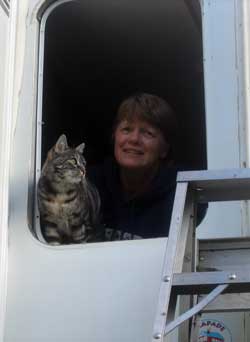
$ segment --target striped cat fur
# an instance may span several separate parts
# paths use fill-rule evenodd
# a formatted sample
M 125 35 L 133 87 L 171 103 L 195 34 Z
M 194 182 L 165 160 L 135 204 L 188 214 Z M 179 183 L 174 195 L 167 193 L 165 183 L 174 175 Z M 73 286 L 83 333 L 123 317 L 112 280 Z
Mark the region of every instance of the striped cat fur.
M 44 164 L 38 184 L 38 205 L 40 216 L 41 229 L 45 240 L 52 245 L 70 244 L 90 242 L 97 240 L 96 236 L 98 235 L 96 229 L 99 220 L 100 202 L 100 198 L 97 189 L 88 180 L 86 176 L 86 162 L 82 154 L 84 150 L 85 144 L 83 143 L 73 149 L 68 147 L 66 135 L 61 135 L 55 145 L 48 153 L 47 158 Z

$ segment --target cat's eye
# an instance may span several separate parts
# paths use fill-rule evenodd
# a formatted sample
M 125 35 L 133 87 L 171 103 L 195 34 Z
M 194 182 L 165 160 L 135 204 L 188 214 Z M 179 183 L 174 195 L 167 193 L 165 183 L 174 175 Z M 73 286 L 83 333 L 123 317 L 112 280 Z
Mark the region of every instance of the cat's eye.
M 77 164 L 77 160 L 73 158 L 69 160 L 69 163 L 73 165 L 74 166 L 78 165 Z

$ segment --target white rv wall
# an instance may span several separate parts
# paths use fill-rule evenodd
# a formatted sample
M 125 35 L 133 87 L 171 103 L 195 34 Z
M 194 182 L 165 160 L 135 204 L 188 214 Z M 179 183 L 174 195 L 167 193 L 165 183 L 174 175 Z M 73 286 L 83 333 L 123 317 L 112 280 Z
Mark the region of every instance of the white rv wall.
M 7 278 L 9 254 L 8 253 L 9 231 L 10 227 L 9 222 L 9 212 L 11 203 L 9 198 L 10 176 L 11 165 L 13 160 L 12 158 L 14 127 L 15 117 L 17 112 L 19 93 L 16 80 L 22 69 L 18 63 L 20 55 L 17 54 L 18 50 L 17 38 L 18 26 L 18 6 L 22 6 L 19 0 L 12 0 L 10 6 L 9 16 L 0 8 L 0 318 L 0 342 L 4 341 L 6 304 L 7 298 L 7 287 L 8 283 Z M 24 50 L 24 44 L 21 43 Z M 23 0 L 22 5 L 25 4 Z
M 7 39 L 8 25 L 8 18 L 6 14 L 0 6 L 0 209 L 1 207 L 0 216 L 0 317 L 4 317 L 5 312 L 6 294 L 6 287 L 7 255 L 6 247 L 7 241 L 7 207 L 4 212 L 4 208 L 6 199 L 6 190 L 4 191 L 6 185 L 4 182 L 4 161 L 5 157 L 4 152 L 4 145 L 3 136 L 4 128 L 5 124 L 3 114 L 4 116 L 4 108 L 5 86 L 5 78 L 6 56 Z M 3 318 L 0 322 L 0 341 L 2 342 L 3 340 L 4 321 Z
M 17 32 L 17 44 L 14 105 L 17 109 L 13 126 L 13 152 L 10 195 L 11 199 L 9 237 L 9 255 L 7 307 L 4 342 L 25 341 L 87 341 L 148 341 L 151 335 L 159 285 L 161 278 L 161 269 L 166 239 L 156 239 L 151 244 L 149 240 L 109 244 L 94 244 L 57 248 L 52 248 L 42 244 L 33 237 L 28 226 L 27 216 L 28 192 L 31 172 L 34 168 L 31 164 L 32 146 L 35 123 L 38 50 L 37 41 L 39 26 L 35 16 L 39 1 L 29 1 L 29 12 L 23 11 L 23 7 L 19 9 Z
M 4 342 L 36 340 L 52 341 L 75 337 L 85 341 L 146 341 L 151 332 L 150 321 L 153 325 L 154 305 L 157 300 L 155 294 L 158 290 L 165 240 L 122 242 L 111 244 L 103 244 L 65 248 L 52 248 L 41 244 L 33 238 L 29 230 L 27 220 L 27 205 L 34 123 L 34 115 L 36 107 L 36 90 L 37 46 L 38 24 L 35 17 L 36 9 L 44 2 L 36 0 L 20 0 L 18 6 L 17 47 L 13 111 L 14 118 L 11 132 L 14 144 L 11 181 L 10 236 L 7 311 L 5 337 Z M 238 99 L 241 87 L 241 78 L 237 65 L 241 45 L 238 40 L 238 31 L 237 4 L 243 2 L 236 0 L 203 0 L 203 27 L 206 97 L 207 120 L 208 168 L 229 168 L 241 166 L 242 158 L 239 139 L 240 125 Z M 199 237 L 239 236 L 244 229 L 240 203 L 218 206 L 210 205 L 207 217 L 199 229 Z M 233 335 L 233 342 L 246 342 L 247 338 L 243 328 L 245 319 L 242 314 L 237 314 L 237 320 L 231 317 L 228 321 Z M 142 329 L 145 323 L 148 329 Z M 230 322 L 235 322 L 233 327 Z M 134 290 L 138 291 L 139 297 Z
M 7 38 L 8 18 L 8 17 L 2 8 L 0 7 L 0 57 L 0 62 L 1 60 L 0 67 L 0 113 L 3 113 L 3 108 L 4 98 L 3 96 L 4 92 L 4 88 L 5 72 L 4 74 L 5 68 L 6 54 Z
M 203 32 L 205 87 L 207 142 L 208 169 L 214 169 L 237 168 L 246 166 L 246 142 L 243 129 L 246 125 L 244 102 L 245 95 L 244 90 L 244 83 L 242 67 L 243 51 L 242 22 L 242 1 L 230 0 L 217 0 L 209 1 L 205 0 L 203 3 Z M 245 202 L 232 202 L 228 203 L 210 203 L 208 212 L 198 231 L 198 238 L 213 238 L 234 237 L 249 234 L 248 207 Z
M 249 167 L 249 137 L 248 133 L 249 117 L 248 99 L 249 95 L 249 87 L 246 87 L 245 78 L 246 69 L 249 71 L 249 58 L 245 50 L 248 46 L 245 41 L 249 28 L 249 0 L 203 0 L 203 34 L 204 56 L 206 103 L 208 169 L 216 169 Z M 236 202 L 210 203 L 207 215 L 198 229 L 198 238 L 216 238 L 233 237 L 250 235 L 249 208 L 248 201 Z M 215 320 L 228 328 L 224 331 L 225 342 L 248 342 L 250 337 L 249 324 L 249 313 L 215 313 L 202 316 L 202 319 Z

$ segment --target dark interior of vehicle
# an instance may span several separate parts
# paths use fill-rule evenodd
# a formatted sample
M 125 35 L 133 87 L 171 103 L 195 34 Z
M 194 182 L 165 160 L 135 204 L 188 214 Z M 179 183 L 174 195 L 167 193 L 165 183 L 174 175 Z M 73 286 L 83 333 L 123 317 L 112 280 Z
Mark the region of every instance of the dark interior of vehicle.
M 112 122 L 121 101 L 135 92 L 144 92 L 158 95 L 167 100 L 177 114 L 180 126 L 180 137 L 178 141 L 178 161 L 187 164 L 194 169 L 206 169 L 206 139 L 202 43 L 201 12 L 198 0 L 154 0 L 149 1 L 141 0 L 97 0 L 83 1 L 63 2 L 53 9 L 49 15 L 46 23 L 44 51 L 39 52 L 44 54 L 43 102 L 42 158 L 43 162 L 49 148 L 55 143 L 60 134 L 65 133 L 71 146 L 75 146 L 84 141 L 86 145 L 85 156 L 89 163 L 98 163 L 112 153 Z

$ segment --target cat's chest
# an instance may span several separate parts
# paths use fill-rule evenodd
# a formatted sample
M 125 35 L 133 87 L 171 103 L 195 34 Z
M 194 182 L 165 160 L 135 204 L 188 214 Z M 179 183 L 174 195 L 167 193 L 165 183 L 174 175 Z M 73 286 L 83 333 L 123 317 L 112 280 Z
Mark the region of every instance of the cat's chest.
M 57 216 L 66 214 L 72 211 L 73 211 L 76 206 L 79 206 L 80 200 L 79 195 L 75 192 L 70 194 L 58 194 L 53 196 L 49 196 L 45 201 L 44 205 L 45 204 L 50 213 Z

